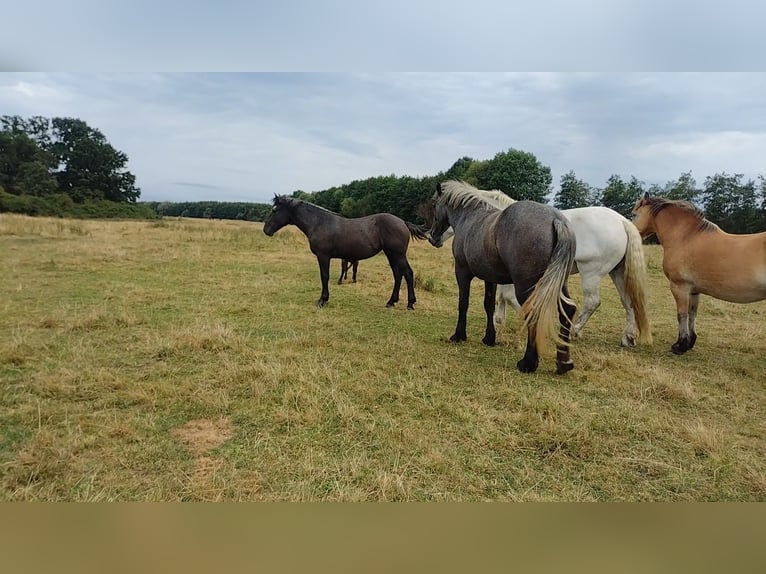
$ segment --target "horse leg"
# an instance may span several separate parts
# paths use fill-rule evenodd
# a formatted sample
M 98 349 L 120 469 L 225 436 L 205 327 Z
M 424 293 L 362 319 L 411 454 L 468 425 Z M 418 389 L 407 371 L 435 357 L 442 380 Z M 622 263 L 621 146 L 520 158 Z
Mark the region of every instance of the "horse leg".
M 536 333 L 536 328 L 530 325 L 528 328 L 528 336 L 524 356 L 517 363 L 517 369 L 523 373 L 531 373 L 537 370 L 539 363 L 539 356 L 535 345 Z
M 394 284 L 391 296 L 389 300 L 386 304 L 387 307 L 393 307 L 399 300 L 399 295 L 401 283 L 403 275 L 402 267 L 399 259 L 393 255 L 387 253 L 386 255 L 394 277 Z
M 699 304 L 699 293 L 690 293 L 689 314 L 689 326 L 690 336 L 689 349 L 693 348 L 697 340 L 697 336 L 695 328 L 696 316 Z
M 677 304 L 677 316 L 679 328 L 678 340 L 671 346 L 671 350 L 675 355 L 680 355 L 686 352 L 690 347 L 689 317 L 690 297 L 689 289 L 688 285 L 671 282 L 671 291 Z
M 459 291 L 458 316 L 458 320 L 454 334 L 450 337 L 449 341 L 454 342 L 467 341 L 466 327 L 467 317 L 467 312 L 469 303 L 470 287 L 473 276 L 467 269 L 458 268 L 456 264 L 455 273 Z
M 537 370 L 539 363 L 539 355 L 536 346 L 536 325 L 529 324 L 527 330 L 527 341 L 524 355 L 517 363 L 517 369 L 523 373 L 531 373 Z M 513 284 L 513 288 L 516 300 L 521 306 L 527 300 L 532 290 L 533 285 L 524 288 L 517 284 Z
M 581 279 L 584 299 L 582 309 L 576 321 L 572 327 L 571 338 L 578 338 L 581 334 L 581 332 L 590 317 L 600 305 L 600 285 L 602 277 L 597 274 L 584 272 L 580 268 Z
M 319 256 L 318 254 L 317 259 L 319 265 L 322 290 L 320 297 L 316 302 L 316 306 L 320 307 L 324 307 L 327 303 L 329 299 L 329 292 L 328 285 L 330 270 L 330 258 L 325 256 Z
M 407 285 L 408 295 L 408 301 L 407 310 L 414 310 L 414 305 L 416 301 L 414 286 L 414 274 L 412 269 L 405 257 L 404 261 L 405 267 L 403 272 L 405 280 Z
M 357 277 L 358 263 L 359 265 L 358 260 L 357 261 L 353 261 L 353 267 L 352 282 L 355 283 L 357 282 Z
M 509 302 L 516 312 L 519 312 L 520 306 L 516 298 L 514 284 L 497 285 L 497 306 L 493 318 L 496 329 L 505 321 L 506 311 L 506 304 Z
M 575 306 L 564 301 L 561 301 L 561 307 L 559 308 L 560 336 L 564 342 L 569 343 L 572 324 L 576 310 Z M 556 371 L 557 374 L 564 374 L 574 368 L 573 362 L 570 357 L 570 349 L 568 345 L 557 345 L 556 358 L 556 362 L 557 366 Z M 568 298 L 569 294 L 567 286 L 565 284 L 561 292 Z M 561 308 L 563 306 L 563 313 Z
M 494 346 L 496 342 L 496 332 L 493 320 L 497 287 L 496 283 L 485 282 L 484 303 L 484 308 L 486 315 L 487 324 L 486 325 L 485 335 L 481 342 L 488 346 Z
M 342 284 L 344 278 L 347 278 L 347 262 L 344 258 L 341 263 L 341 272 L 337 283 L 338 285 Z
M 635 347 L 639 332 L 632 303 L 627 294 L 624 275 L 624 264 L 622 263 L 609 272 L 609 274 L 617 290 L 626 313 L 626 327 L 621 342 L 622 347 Z

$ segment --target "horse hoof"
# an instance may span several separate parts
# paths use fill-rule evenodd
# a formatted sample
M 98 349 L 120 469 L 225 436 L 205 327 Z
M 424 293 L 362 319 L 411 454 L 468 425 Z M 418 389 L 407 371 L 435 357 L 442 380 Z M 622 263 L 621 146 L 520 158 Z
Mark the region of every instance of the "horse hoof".
M 467 337 L 465 336 L 458 336 L 457 334 L 453 334 L 448 340 L 449 342 L 454 343 L 458 343 L 467 341 Z
M 482 343 L 487 346 L 491 347 L 496 345 L 496 341 L 495 338 L 489 338 L 485 337 L 482 339 Z
M 528 362 L 522 359 L 517 362 L 517 368 L 520 372 L 525 373 L 531 373 L 536 371 L 538 366 L 538 361 L 532 362 Z
M 679 343 L 674 343 L 671 347 L 671 352 L 676 355 L 682 355 L 688 350 L 688 346 L 684 344 L 685 345 L 679 345 Z
M 408 305 L 407 308 L 407 310 L 414 311 L 414 306 L 412 305 Z
M 319 299 L 321 300 L 317 300 L 315 304 L 318 308 L 322 308 L 326 306 L 327 305 L 327 301 L 325 300 Z
M 556 374 L 561 375 L 566 373 L 572 370 L 574 367 L 574 363 L 570 360 L 565 362 L 557 362 Z
M 393 308 L 395 305 L 395 303 L 388 302 L 386 305 L 387 308 Z
M 626 348 L 630 348 L 636 346 L 636 343 L 635 338 L 627 336 L 623 336 L 622 340 L 621 341 L 621 346 Z

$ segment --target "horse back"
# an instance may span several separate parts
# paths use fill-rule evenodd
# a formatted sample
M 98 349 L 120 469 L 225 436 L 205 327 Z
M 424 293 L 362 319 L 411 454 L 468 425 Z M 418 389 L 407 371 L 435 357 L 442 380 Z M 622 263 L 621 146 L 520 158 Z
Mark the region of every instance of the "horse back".
M 512 272 L 514 283 L 534 280 L 542 274 L 548 266 L 558 238 L 553 225 L 554 220 L 558 220 L 571 229 L 568 219 L 559 210 L 551 206 L 529 201 L 520 201 L 513 204 L 501 213 L 497 223 L 496 240 L 497 252 Z

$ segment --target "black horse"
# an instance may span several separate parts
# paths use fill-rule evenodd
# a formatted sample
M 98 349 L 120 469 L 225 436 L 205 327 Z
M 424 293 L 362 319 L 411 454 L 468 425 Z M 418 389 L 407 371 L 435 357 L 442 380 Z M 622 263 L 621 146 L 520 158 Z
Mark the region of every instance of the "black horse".
M 391 308 L 398 301 L 402 277 L 407 282 L 408 298 L 407 309 L 414 309 L 415 297 L 413 272 L 406 255 L 410 238 L 426 239 L 426 231 L 391 214 L 384 213 L 355 218 L 346 218 L 310 203 L 286 196 L 275 196 L 271 213 L 265 223 L 263 230 L 266 235 L 271 236 L 285 225 L 292 224 L 298 227 L 308 238 L 311 251 L 315 254 L 319 265 L 322 291 L 316 305 L 323 308 L 329 300 L 328 286 L 330 259 L 337 258 L 356 261 L 372 257 L 381 251 L 385 253 L 394 276 L 394 284 L 392 294 L 386 305 Z
M 352 282 L 357 283 L 358 260 L 352 260 L 342 259 L 341 266 L 341 273 L 338 282 L 339 286 L 343 281 L 348 279 L 348 270 L 352 268 Z

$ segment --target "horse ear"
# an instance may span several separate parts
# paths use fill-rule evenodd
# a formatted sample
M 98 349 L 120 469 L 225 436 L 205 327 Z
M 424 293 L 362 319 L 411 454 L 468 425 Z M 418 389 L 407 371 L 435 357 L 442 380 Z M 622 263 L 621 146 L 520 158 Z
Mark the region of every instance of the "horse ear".
M 643 195 L 643 199 L 649 199 L 651 197 L 649 192 L 647 191 L 645 191 Z
M 436 193 L 437 195 L 441 195 L 442 191 L 441 183 L 437 181 L 436 184 Z

